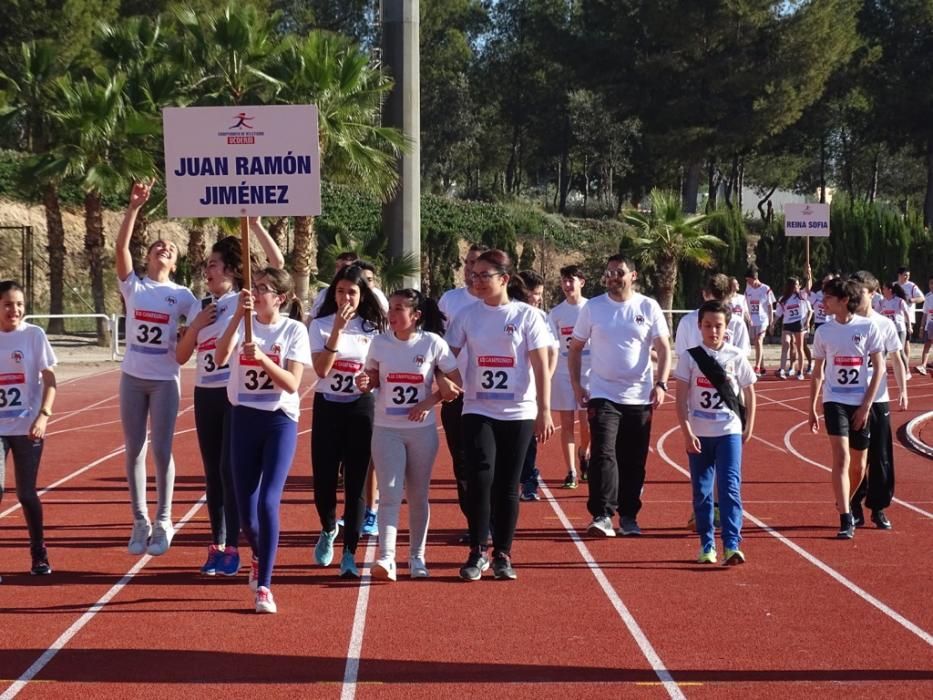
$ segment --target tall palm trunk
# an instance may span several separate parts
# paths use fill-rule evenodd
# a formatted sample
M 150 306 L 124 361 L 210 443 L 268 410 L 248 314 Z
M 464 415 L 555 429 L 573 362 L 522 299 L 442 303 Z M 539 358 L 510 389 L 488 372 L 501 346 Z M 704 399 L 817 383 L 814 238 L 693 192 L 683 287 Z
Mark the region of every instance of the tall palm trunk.
M 279 248 L 284 251 L 286 248 L 285 241 L 287 233 L 288 223 L 288 217 L 279 217 L 271 221 L 269 227 L 269 232 L 271 237 Z
M 658 302 L 664 312 L 669 328 L 673 328 L 671 311 L 672 309 L 679 269 L 679 265 L 677 259 L 673 257 L 664 257 L 658 260 L 657 271 Z
M 66 255 L 65 235 L 57 186 L 50 182 L 45 185 L 43 192 L 43 202 L 46 213 L 47 231 L 47 247 L 50 271 L 49 277 L 50 291 L 49 314 L 64 314 L 64 263 Z M 52 334 L 61 334 L 65 333 L 64 324 L 64 319 L 58 318 L 49 319 L 48 332 Z
M 85 251 L 91 275 L 92 297 L 96 314 L 106 314 L 103 261 L 104 247 L 104 241 L 102 207 L 102 198 L 100 192 L 95 190 L 86 193 L 84 202 L 85 212 Z M 110 331 L 107 322 L 101 318 L 96 318 L 97 343 L 103 347 L 110 347 Z
M 189 229 L 189 236 L 186 255 L 191 275 L 191 288 L 194 295 L 199 298 L 204 295 L 204 277 L 202 273 L 206 257 L 205 233 L 203 220 L 195 219 Z
M 316 258 L 316 241 L 314 231 L 314 218 L 309 216 L 297 216 L 295 220 L 294 240 L 291 263 L 296 296 L 304 306 L 308 303 L 308 297 L 309 279 L 312 269 L 313 262 Z
M 140 212 L 134 224 L 129 243 L 129 247 L 134 269 L 137 275 L 141 276 L 144 274 L 146 266 L 145 261 L 149 245 L 148 228 L 149 220 Z

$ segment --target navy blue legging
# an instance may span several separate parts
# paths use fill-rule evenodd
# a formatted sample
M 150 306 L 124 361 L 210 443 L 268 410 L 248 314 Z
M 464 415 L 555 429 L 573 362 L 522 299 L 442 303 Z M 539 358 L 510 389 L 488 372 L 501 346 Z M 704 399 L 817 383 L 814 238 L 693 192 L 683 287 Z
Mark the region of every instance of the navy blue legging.
M 298 425 L 281 411 L 270 412 L 243 406 L 233 406 L 231 412 L 231 463 L 237 503 L 242 530 L 259 562 L 259 574 L 258 585 L 269 587 L 278 545 L 280 528 L 279 507 L 287 476 L 293 462 L 297 441 Z

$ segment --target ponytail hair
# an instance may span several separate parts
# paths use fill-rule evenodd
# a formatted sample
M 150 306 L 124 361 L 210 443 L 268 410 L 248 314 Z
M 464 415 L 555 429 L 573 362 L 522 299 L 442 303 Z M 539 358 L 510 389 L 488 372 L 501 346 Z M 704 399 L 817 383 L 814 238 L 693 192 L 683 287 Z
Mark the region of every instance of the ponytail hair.
M 214 243 L 211 249 L 211 253 L 217 253 L 221 257 L 225 271 L 232 275 L 234 288 L 238 290 L 242 289 L 244 280 L 242 248 L 241 239 L 235 236 L 227 236 Z M 264 270 L 272 269 L 261 267 L 257 259 L 251 254 L 249 259 L 250 269 L 260 271 L 266 274 Z
M 294 283 L 290 274 L 284 270 L 273 267 L 266 267 L 256 271 L 256 275 L 264 277 L 269 285 L 273 290 L 277 294 L 285 295 L 288 306 L 288 315 L 290 319 L 301 321 L 303 313 L 301 302 L 294 294 Z
M 491 249 L 484 252 L 477 258 L 477 262 L 482 261 L 494 268 L 500 274 L 508 275 L 509 279 L 507 286 L 507 291 L 508 297 L 512 300 L 522 302 L 527 302 L 528 296 L 528 291 L 526 286 L 520 275 L 515 273 L 513 264 L 508 254 L 501 250 L 497 249 Z
M 420 313 L 419 317 L 416 321 L 416 328 L 443 336 L 447 317 L 440 309 L 436 301 L 432 298 L 424 295 L 418 290 L 411 288 L 406 288 L 392 292 L 389 298 L 398 297 L 404 300 L 410 308 Z

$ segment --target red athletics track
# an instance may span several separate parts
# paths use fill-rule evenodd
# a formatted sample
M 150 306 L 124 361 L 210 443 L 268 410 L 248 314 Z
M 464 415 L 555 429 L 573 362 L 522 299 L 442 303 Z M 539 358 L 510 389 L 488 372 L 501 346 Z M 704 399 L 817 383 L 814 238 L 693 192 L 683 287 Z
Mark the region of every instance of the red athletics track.
M 933 489 L 929 460 L 896 446 L 898 501 L 888 512 L 895 530 L 859 529 L 854 542 L 838 542 L 828 473 L 826 437 L 810 435 L 804 425 L 808 383 L 761 381 L 758 436 L 745 448 L 745 567 L 703 567 L 692 563 L 699 542 L 684 527 L 691 508 L 686 462 L 671 403 L 656 414 L 639 539 L 578 539 L 588 520 L 585 485 L 573 492 L 556 488 L 563 476 L 557 439 L 540 449 L 539 462 L 551 487 L 542 503 L 523 504 L 514 554 L 519 581 L 465 584 L 455 579 L 466 549 L 454 541 L 463 528 L 445 447 L 441 447 L 435 474 L 428 558 L 432 579 L 389 584 L 352 583 L 310 564 L 317 521 L 310 494 L 309 395 L 304 400 L 299 448 L 283 506 L 283 534 L 273 585 L 280 612 L 274 616 L 254 615 L 245 572 L 233 579 L 198 577 L 208 537 L 200 464 L 193 427 L 190 374 L 186 371 L 175 446 L 177 472 L 174 517 L 182 525 L 168 554 L 160 558 L 133 558 L 124 551 L 130 522 L 117 403 L 118 371 L 65 383 L 60 392 L 40 476 L 45 487 L 94 464 L 43 495 L 53 576 L 39 579 L 15 572 L 28 570 L 25 524 L 11 492 L 0 507 L 1 574 L 0 697 L 46 697 L 53 686 L 57 697 L 203 697 L 207 692 L 239 697 L 250 695 L 337 698 L 425 697 L 465 691 L 517 698 L 608 696 L 667 697 L 933 697 L 933 611 L 931 600 Z M 892 412 L 894 427 L 933 407 L 933 379 L 914 377 L 910 412 Z M 408 557 L 403 538 L 398 560 Z

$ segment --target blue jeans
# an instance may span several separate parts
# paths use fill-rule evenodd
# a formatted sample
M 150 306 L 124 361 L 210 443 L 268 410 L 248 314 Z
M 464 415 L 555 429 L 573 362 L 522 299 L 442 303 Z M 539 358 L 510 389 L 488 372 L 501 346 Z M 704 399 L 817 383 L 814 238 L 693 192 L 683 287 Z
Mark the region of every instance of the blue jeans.
M 742 513 L 741 486 L 742 437 L 739 433 L 716 437 L 700 437 L 701 454 L 688 453 L 693 495 L 693 504 L 697 530 L 703 550 L 715 547 L 714 524 L 714 484 L 718 484 L 718 491 L 723 544 L 726 549 L 737 549 L 741 540 Z

